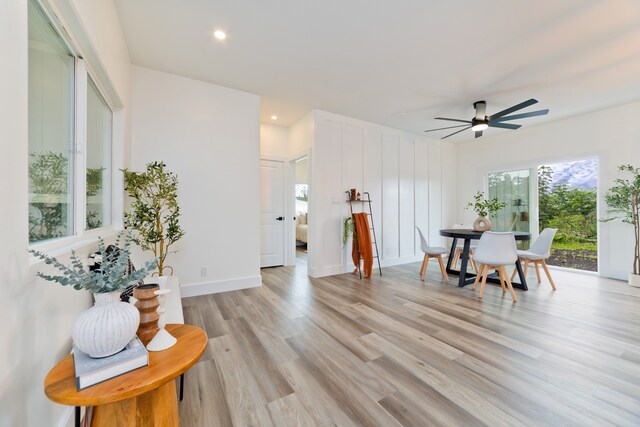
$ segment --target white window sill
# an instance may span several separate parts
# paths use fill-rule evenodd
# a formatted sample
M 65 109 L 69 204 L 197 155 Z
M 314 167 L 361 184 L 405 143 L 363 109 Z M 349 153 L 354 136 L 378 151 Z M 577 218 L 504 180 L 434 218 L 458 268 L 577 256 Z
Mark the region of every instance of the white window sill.
M 122 230 L 112 226 L 103 227 L 96 229 L 84 231 L 82 235 L 65 237 L 61 238 L 33 244 L 29 246 L 29 250 L 36 250 L 45 253 L 50 256 L 54 257 L 58 257 L 79 249 L 85 246 L 97 243 L 99 236 L 106 240 L 118 234 Z M 29 267 L 44 262 L 44 261 L 30 254 L 29 261 Z

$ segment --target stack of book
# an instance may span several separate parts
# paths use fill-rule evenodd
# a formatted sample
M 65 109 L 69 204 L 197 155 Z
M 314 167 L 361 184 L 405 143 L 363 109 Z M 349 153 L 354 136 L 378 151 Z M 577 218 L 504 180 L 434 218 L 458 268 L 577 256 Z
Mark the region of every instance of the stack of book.
M 148 365 L 149 361 L 148 352 L 136 335 L 123 350 L 111 356 L 103 358 L 92 358 L 74 347 L 73 354 L 77 390 L 81 390 L 96 384 Z

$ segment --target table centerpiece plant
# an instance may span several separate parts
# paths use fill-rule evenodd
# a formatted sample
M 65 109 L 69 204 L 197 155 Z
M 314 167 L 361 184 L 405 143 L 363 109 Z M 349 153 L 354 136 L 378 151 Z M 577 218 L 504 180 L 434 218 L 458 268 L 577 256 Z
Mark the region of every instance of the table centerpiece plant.
M 478 214 L 478 218 L 474 221 L 473 228 L 476 231 L 490 231 L 492 228 L 492 224 L 488 217 L 492 215 L 495 216 L 495 213 L 506 206 L 506 202 L 499 202 L 497 198 L 487 199 L 483 192 L 478 191 L 474 197 L 473 201 L 467 203 L 467 209 L 471 208 Z
M 149 261 L 140 269 L 129 273 L 129 260 L 132 237 L 130 232 L 122 231 L 116 238 L 114 246 L 118 249 L 108 251 L 103 239 L 99 238 L 98 248 L 99 268 L 91 270 L 72 250 L 69 267 L 57 259 L 37 250 L 29 250 L 33 255 L 61 272 L 61 275 L 54 275 L 38 272 L 37 276 L 49 281 L 72 287 L 77 290 L 87 290 L 93 293 L 95 305 L 82 313 L 75 321 L 72 333 L 73 344 L 81 351 L 94 358 L 110 356 L 123 349 L 135 335 L 140 322 L 139 311 L 133 305 L 120 301 L 120 293 L 129 286 L 141 282 L 156 266 L 156 259 Z
M 631 174 L 631 179 L 625 179 L 619 178 L 614 180 L 615 185 L 609 189 L 605 195 L 605 201 L 607 205 L 607 212 L 612 216 L 601 220 L 605 223 L 619 218 L 622 222 L 633 225 L 634 229 L 634 237 L 635 241 L 632 270 L 629 274 L 628 283 L 633 286 L 640 287 L 640 168 L 636 168 L 631 165 L 620 165 L 617 169 L 621 172 L 627 172 Z

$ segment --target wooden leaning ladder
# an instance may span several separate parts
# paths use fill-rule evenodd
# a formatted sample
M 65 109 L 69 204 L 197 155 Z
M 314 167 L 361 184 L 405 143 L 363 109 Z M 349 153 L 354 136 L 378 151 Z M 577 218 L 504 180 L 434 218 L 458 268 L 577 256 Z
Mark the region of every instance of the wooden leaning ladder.
M 349 191 L 344 191 L 347 195 L 347 200 L 350 206 L 350 214 L 355 224 L 353 203 L 366 203 L 368 206 L 368 212 L 365 212 L 369 218 L 370 223 L 369 228 L 372 235 L 372 244 L 375 249 L 375 254 L 374 258 L 376 259 L 380 275 L 382 277 L 382 272 L 380 262 L 375 229 L 372 212 L 371 200 L 369 192 L 364 192 L 361 200 L 351 200 L 350 193 Z M 354 224 L 353 239 L 360 256 L 357 267 L 360 279 L 362 279 L 362 272 L 360 262 L 364 258 L 360 255 L 359 246 L 359 239 L 357 239 L 357 232 Z

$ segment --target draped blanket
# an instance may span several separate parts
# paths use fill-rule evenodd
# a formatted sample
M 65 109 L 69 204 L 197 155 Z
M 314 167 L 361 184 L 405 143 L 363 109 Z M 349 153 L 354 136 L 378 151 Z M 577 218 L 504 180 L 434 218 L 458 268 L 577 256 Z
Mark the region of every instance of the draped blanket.
M 363 271 L 365 277 L 369 278 L 371 275 L 373 263 L 372 244 L 369 224 L 367 214 L 365 213 L 353 213 L 355 231 L 352 249 L 352 259 L 356 268 L 355 273 L 359 266 L 361 256 L 364 264 Z

